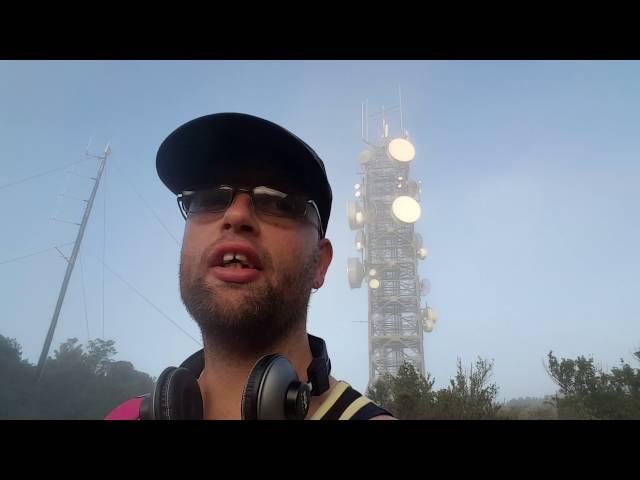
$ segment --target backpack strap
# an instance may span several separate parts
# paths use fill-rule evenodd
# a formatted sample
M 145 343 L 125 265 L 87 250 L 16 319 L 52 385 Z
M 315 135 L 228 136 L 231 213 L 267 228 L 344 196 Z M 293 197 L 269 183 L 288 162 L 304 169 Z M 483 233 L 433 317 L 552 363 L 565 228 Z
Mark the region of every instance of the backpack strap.
M 118 406 L 105 417 L 105 420 L 140 420 L 140 407 L 146 395 L 141 395 L 126 401 Z
M 388 411 L 372 402 L 369 398 L 361 394 L 345 382 L 340 381 L 332 390 L 330 395 L 312 417 L 311 420 L 367 420 L 380 415 L 392 415 Z
M 354 415 L 350 417 L 350 420 L 369 420 L 375 417 L 382 415 L 386 415 L 393 416 L 390 412 L 383 408 L 377 405 L 370 401 L 363 407 L 358 410 Z

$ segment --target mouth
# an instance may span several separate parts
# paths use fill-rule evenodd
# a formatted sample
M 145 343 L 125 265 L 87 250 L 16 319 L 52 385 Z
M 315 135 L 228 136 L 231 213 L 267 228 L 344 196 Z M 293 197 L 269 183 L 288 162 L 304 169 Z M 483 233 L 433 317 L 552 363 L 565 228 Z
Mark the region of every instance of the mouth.
M 244 244 L 238 243 L 226 242 L 217 247 L 213 251 L 209 262 L 209 266 L 214 277 L 224 282 L 239 283 L 249 283 L 256 280 L 261 274 L 262 270 L 262 264 L 258 255 L 252 248 Z

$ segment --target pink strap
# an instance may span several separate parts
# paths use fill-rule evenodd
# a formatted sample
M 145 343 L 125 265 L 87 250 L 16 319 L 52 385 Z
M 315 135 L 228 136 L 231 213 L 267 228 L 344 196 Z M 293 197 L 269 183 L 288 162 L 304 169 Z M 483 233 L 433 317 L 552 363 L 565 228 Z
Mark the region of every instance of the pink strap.
M 140 415 L 140 408 L 141 404 L 144 399 L 143 397 L 137 397 L 132 399 L 128 400 L 117 407 L 108 414 L 105 420 L 138 420 Z

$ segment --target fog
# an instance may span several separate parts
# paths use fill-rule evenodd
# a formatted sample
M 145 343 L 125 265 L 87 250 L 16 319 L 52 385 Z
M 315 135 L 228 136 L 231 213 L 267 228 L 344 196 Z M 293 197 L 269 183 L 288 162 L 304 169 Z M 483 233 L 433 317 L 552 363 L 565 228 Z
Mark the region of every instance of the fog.
M 346 274 L 347 258 L 357 256 L 354 233 L 347 223 L 346 207 L 360 178 L 357 159 L 362 147 L 361 105 L 367 100 L 370 111 L 397 104 L 401 88 L 404 125 L 416 149 L 410 177 L 421 182 L 421 217 L 415 226 L 430 254 L 419 266 L 420 276 L 432 283 L 428 301 L 440 318 L 424 342 L 426 368 L 442 389 L 455 374 L 458 357 L 466 367 L 479 357 L 494 360 L 493 378 L 502 401 L 520 397 L 541 397 L 557 392 L 543 365 L 549 350 L 562 357 L 591 355 L 607 369 L 640 347 L 638 288 L 640 225 L 638 218 L 640 167 L 640 62 L 440 61 L 59 61 L 2 61 L 0 67 L 0 199 L 4 205 L 0 241 L 0 335 L 16 339 L 29 363 L 38 361 L 66 269 L 66 261 L 54 247 L 68 257 L 78 228 L 82 216 L 99 161 L 85 158 L 85 148 L 98 155 L 109 142 L 111 150 L 49 353 L 74 336 L 83 344 L 94 338 L 114 339 L 118 360 L 130 361 L 139 370 L 156 377 L 168 365 L 176 365 L 200 347 L 200 332 L 182 304 L 178 289 L 178 264 L 184 224 L 174 197 L 157 178 L 154 155 L 163 139 L 177 126 L 200 115 L 224 111 L 251 113 L 283 125 L 310 144 L 324 161 L 334 198 L 327 236 L 334 244 L 334 256 L 324 286 L 310 298 L 308 330 L 326 339 L 335 375 L 364 393 L 368 377 L 367 288 L 350 289 Z

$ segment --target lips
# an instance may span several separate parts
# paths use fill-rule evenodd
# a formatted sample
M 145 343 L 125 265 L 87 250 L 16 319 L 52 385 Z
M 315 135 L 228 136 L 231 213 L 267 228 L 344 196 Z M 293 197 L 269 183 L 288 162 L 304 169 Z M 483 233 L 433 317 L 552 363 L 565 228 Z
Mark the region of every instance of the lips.
M 260 276 L 262 269 L 262 263 L 256 251 L 251 247 L 245 244 L 236 242 L 224 242 L 216 247 L 212 253 L 208 264 L 214 277 L 224 282 L 239 283 L 248 283 L 254 281 Z M 245 266 L 239 267 L 225 266 L 224 256 L 230 254 L 238 254 L 243 259 L 242 264 Z M 247 268 L 248 264 L 252 268 Z

